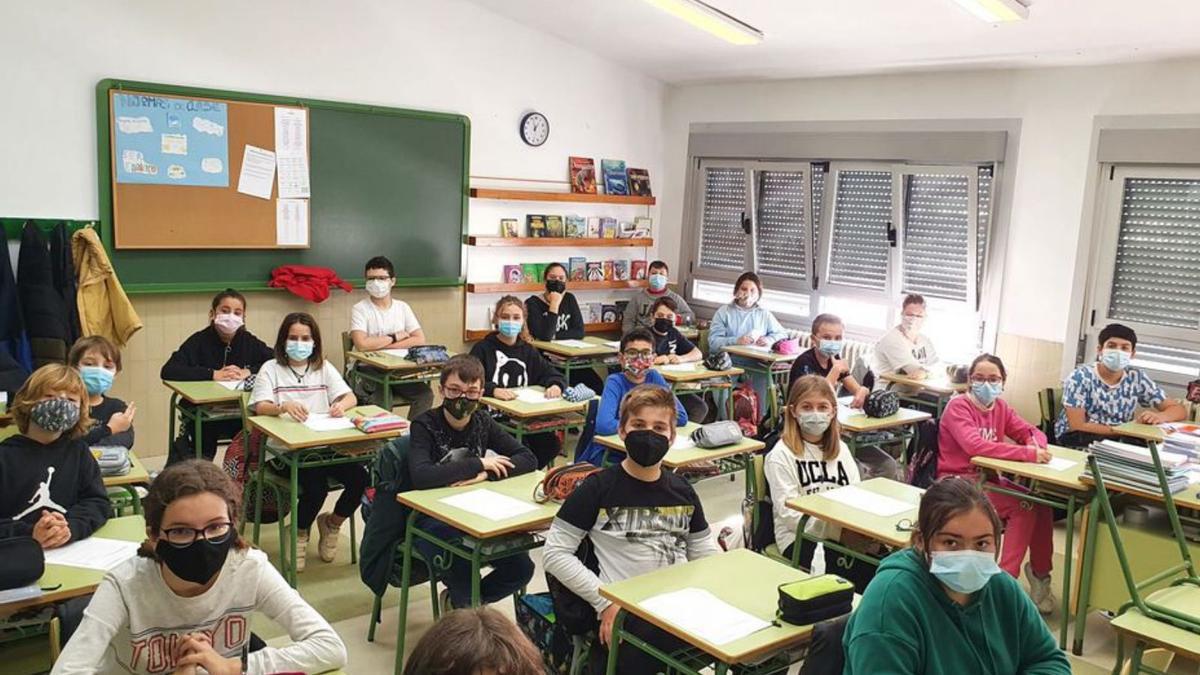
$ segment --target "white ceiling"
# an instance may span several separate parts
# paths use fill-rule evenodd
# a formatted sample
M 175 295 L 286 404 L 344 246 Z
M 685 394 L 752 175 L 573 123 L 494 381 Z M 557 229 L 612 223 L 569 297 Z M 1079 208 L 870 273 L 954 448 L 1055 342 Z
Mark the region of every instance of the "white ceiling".
M 712 5 L 765 32 L 765 40 L 757 46 L 732 46 L 640 0 L 471 0 L 479 5 L 669 83 L 812 77 L 904 71 L 1057 66 L 1173 59 L 1200 55 L 1200 0 L 1037 0 L 1031 4 L 1028 21 L 990 26 L 948 0 L 706 0 Z M 558 58 L 551 47 L 546 49 L 546 59 Z

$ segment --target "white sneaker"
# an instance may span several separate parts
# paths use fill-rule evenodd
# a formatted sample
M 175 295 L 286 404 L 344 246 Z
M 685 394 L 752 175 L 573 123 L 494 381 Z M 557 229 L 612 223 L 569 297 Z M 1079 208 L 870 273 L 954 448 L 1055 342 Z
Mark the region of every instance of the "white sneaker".
M 1053 594 L 1051 587 L 1052 579 L 1050 574 L 1043 578 L 1035 575 L 1029 562 L 1024 565 L 1025 575 L 1030 586 L 1029 592 L 1032 600 L 1041 614 L 1046 615 L 1051 614 L 1058 603 Z
M 336 527 L 332 526 L 329 522 L 330 513 L 323 513 L 317 516 L 316 521 L 319 536 L 318 543 L 318 553 L 321 560 L 325 562 L 333 562 L 335 558 L 340 534 L 340 525 Z
M 306 549 L 308 544 L 309 536 L 308 531 L 300 531 L 297 536 L 296 547 L 296 553 L 295 568 L 297 573 L 304 572 L 306 560 Z

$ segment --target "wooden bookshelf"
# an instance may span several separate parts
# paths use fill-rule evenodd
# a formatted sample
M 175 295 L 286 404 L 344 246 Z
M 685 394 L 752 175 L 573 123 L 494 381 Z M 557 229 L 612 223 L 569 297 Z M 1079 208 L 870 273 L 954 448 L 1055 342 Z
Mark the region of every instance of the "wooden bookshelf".
M 467 235 L 466 242 L 469 246 L 486 247 L 645 247 L 651 247 L 654 243 L 653 238 L 609 238 L 605 239 L 589 238 L 566 238 L 506 237 L 483 236 Z
M 513 201 L 562 202 L 636 205 L 652 206 L 656 204 L 656 198 L 652 196 L 635 196 L 573 193 L 569 192 L 553 192 L 505 189 L 499 188 L 470 188 L 469 195 L 473 198 Z
M 585 333 L 589 334 L 606 333 L 619 333 L 622 328 L 621 322 L 604 322 L 602 323 L 591 323 L 585 324 Z M 464 342 L 472 342 L 481 340 L 491 333 L 491 329 L 466 329 L 463 334 Z
M 545 291 L 545 283 L 466 283 L 467 293 L 505 293 L 536 292 Z M 568 291 L 603 290 L 639 289 L 648 287 L 648 282 L 644 280 L 636 281 L 568 281 Z

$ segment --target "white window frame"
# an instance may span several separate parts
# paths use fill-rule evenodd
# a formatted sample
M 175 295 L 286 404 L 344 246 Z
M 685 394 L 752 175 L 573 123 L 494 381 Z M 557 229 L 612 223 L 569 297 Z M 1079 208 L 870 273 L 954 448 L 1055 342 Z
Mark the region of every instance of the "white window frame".
M 731 160 L 701 160 L 697 166 L 694 212 L 696 216 L 696 233 L 693 254 L 694 264 L 689 275 L 693 278 L 700 278 L 710 281 L 725 281 L 732 285 L 742 272 L 704 267 L 701 255 L 703 244 L 703 222 L 707 187 L 706 170 L 712 168 L 739 169 L 744 171 L 747 214 L 753 214 L 750 210 L 753 198 L 752 171 L 751 166 L 754 162 Z M 747 265 L 753 265 L 753 248 L 750 241 L 747 237 L 743 240 L 744 250 L 743 258 Z

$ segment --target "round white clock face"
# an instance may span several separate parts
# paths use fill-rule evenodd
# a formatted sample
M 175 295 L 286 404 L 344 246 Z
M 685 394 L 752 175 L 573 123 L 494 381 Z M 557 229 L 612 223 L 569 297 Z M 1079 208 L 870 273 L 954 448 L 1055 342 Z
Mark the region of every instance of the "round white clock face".
M 524 142 L 531 146 L 539 146 L 545 143 L 548 138 L 550 131 L 549 121 L 543 114 L 536 112 L 532 112 L 525 115 L 522 119 L 520 127 L 521 136 Z

